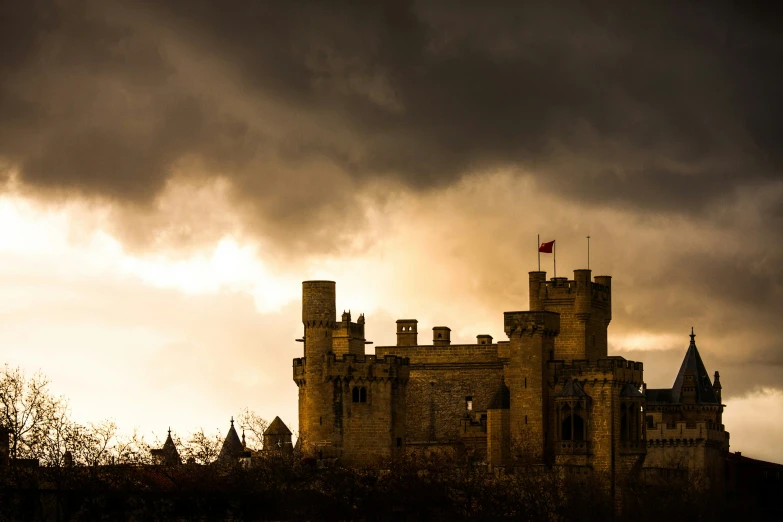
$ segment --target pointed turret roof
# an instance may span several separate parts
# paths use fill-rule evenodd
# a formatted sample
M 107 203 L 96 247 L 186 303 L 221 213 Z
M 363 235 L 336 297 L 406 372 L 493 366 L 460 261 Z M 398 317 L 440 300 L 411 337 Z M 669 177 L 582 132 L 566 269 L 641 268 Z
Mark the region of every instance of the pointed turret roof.
M 626 383 L 623 387 L 620 394 L 621 397 L 644 397 L 645 395 L 636 387 L 630 383 Z
M 584 391 L 577 381 L 568 381 L 563 388 L 560 393 L 558 393 L 557 397 L 568 397 L 585 398 L 589 397 Z
M 672 393 L 672 402 L 677 403 L 682 401 L 682 389 L 686 374 L 689 373 L 693 375 L 695 384 L 696 396 L 696 403 L 719 403 L 713 389 L 709 376 L 703 363 L 695 343 L 695 335 L 692 328 L 690 344 L 671 391 Z
M 161 449 L 152 449 L 151 454 L 159 459 L 159 463 L 166 465 L 177 465 L 182 463 L 181 458 L 171 436 L 171 431 L 169 427 L 167 438 Z
M 280 416 L 276 416 L 274 420 L 270 424 L 264 432 L 264 435 L 291 435 L 291 432 L 279 417 Z
M 230 428 L 222 446 L 220 453 L 218 457 L 218 461 L 225 462 L 242 457 L 245 451 L 244 447 L 234 427 L 234 421 L 232 416 Z
M 487 405 L 487 410 L 505 409 L 510 409 L 510 391 L 503 381 L 493 396 L 488 406 Z

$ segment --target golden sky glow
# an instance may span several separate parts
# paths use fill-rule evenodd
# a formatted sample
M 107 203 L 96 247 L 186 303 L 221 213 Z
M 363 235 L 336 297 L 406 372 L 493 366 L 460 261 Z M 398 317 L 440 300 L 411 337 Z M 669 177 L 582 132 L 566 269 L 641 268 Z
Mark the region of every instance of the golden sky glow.
M 397 3 L 385 8 L 234 2 L 138 2 L 81 0 L 59 4 L 17 2 L 0 24 L 0 150 L 0 361 L 49 375 L 53 390 L 68 397 L 79 422 L 114 417 L 125 431 L 222 429 L 244 406 L 296 428 L 296 387 L 291 378 L 291 359 L 301 355 L 300 281 L 323 278 L 337 281 L 337 308 L 366 314 L 368 338 L 377 345 L 394 344 L 394 320 L 416 317 L 424 340 L 433 325 L 449 325 L 453 342 L 470 342 L 480 333 L 503 339 L 502 312 L 527 309 L 528 271 L 537 269 L 536 238 L 557 240 L 558 276 L 586 266 L 586 236 L 590 234 L 592 274 L 613 275 L 613 320 L 609 328 L 610 353 L 643 362 L 648 387 L 671 387 L 694 327 L 700 352 L 709 373 L 720 370 L 731 448 L 752 456 L 783 461 L 779 432 L 783 386 L 783 275 L 780 101 L 779 38 L 756 13 L 734 7 L 691 6 L 691 17 L 655 3 L 626 10 L 586 10 L 581 2 L 556 10 L 539 3 L 511 3 L 501 11 L 476 10 L 469 4 Z M 552 256 L 542 255 L 542 269 L 552 276 Z

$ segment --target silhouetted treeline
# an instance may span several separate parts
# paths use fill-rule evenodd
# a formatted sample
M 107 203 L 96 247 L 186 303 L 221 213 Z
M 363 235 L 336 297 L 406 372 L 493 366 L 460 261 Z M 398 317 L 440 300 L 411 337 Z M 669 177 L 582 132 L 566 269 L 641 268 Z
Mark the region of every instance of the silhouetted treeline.
M 540 520 L 548 522 L 626 520 L 633 522 L 763 520 L 752 499 L 704 492 L 682 479 L 651 487 L 635 484 L 624 485 L 614 501 L 609 491 L 599 487 L 601 477 L 580 475 L 574 479 L 559 469 L 528 464 L 521 457 L 512 471 L 490 474 L 480 460 L 468 452 L 454 454 L 412 455 L 393 462 L 380 462 L 371 469 L 345 469 L 336 464 L 317 463 L 294 452 L 257 451 L 229 465 L 215 463 L 221 441 L 220 435 L 208 436 L 201 430 L 183 440 L 171 434 L 185 465 L 157 466 L 143 437 L 118 435 L 114 422 L 80 425 L 69 419 L 67 401 L 48 392 L 46 379 L 39 374 L 28 379 L 21 370 L 4 367 L 0 373 L 0 422 L 8 431 L 7 453 L 0 460 L 0 521 L 162 520 Z M 248 447 L 260 449 L 266 422 L 247 409 L 239 419 L 250 435 Z M 767 513 L 768 520 L 776 520 L 775 515 Z
M 0 498 L 1 520 L 446 520 L 497 520 L 596 521 L 625 520 L 638 522 L 687 520 L 691 521 L 762 520 L 763 516 L 740 499 L 700 492 L 683 482 L 652 488 L 629 484 L 621 500 L 622 514 L 616 515 L 611 496 L 591 482 L 568 481 L 555 469 L 531 466 L 500 475 L 487 473 L 485 467 L 473 466 L 458 456 L 421 458 L 413 457 L 389 464 L 383 469 L 351 470 L 337 466 L 317 467 L 295 455 L 270 453 L 230 466 L 189 464 L 178 466 L 122 465 L 24 468 L 8 468 Z

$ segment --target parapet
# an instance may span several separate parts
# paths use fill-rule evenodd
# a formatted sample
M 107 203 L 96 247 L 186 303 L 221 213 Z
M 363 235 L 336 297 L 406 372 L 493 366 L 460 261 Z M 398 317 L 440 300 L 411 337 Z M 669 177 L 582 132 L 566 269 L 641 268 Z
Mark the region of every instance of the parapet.
M 526 334 L 530 335 L 535 334 L 540 334 L 546 336 L 555 336 L 559 333 L 560 327 L 560 318 L 559 313 L 543 311 L 519 311 L 517 312 L 504 312 L 504 331 L 510 337 L 514 334 L 519 335 Z
M 398 379 L 406 382 L 409 377 L 409 359 L 393 355 L 386 355 L 380 358 L 374 355 L 358 356 L 354 354 L 344 354 L 339 358 L 332 353 L 324 356 L 323 374 L 324 380 L 342 379 L 387 380 Z M 293 361 L 293 368 L 294 380 L 298 382 L 305 378 L 306 358 L 300 358 Z
M 631 383 L 637 386 L 641 386 L 643 382 L 643 362 L 629 361 L 621 357 L 610 357 L 592 360 L 580 359 L 568 362 L 559 360 L 548 361 L 548 367 L 550 378 L 556 382 L 563 379 L 590 380 L 611 380 Z
M 648 445 L 657 445 L 675 443 L 690 442 L 706 440 L 724 443 L 728 441 L 728 433 L 722 429 L 723 425 L 710 425 L 704 422 L 695 423 L 677 422 L 672 426 L 665 423 L 658 423 L 655 428 L 647 428 L 646 433 Z
M 597 276 L 591 282 L 591 270 L 577 269 L 574 273 L 574 279 L 570 280 L 565 277 L 556 277 L 546 281 L 546 272 L 529 272 L 529 291 L 530 311 L 547 309 L 547 306 L 559 302 L 573 302 L 576 314 L 588 314 L 594 309 L 602 310 L 608 315 L 607 319 L 611 321 L 611 276 Z

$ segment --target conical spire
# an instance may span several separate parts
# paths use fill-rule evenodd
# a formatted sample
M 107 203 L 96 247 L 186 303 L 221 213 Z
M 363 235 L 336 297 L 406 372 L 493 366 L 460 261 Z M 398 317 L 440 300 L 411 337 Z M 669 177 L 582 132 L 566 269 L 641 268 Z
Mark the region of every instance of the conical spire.
M 701 358 L 695 343 L 695 334 L 692 326 L 692 331 L 690 335 L 690 343 L 683 361 L 672 388 L 672 402 L 677 403 L 682 401 L 682 390 L 686 374 L 689 373 L 693 376 L 695 387 L 695 397 L 696 403 L 720 403 L 715 395 L 711 381 Z
M 152 456 L 156 458 L 159 464 L 168 465 L 177 465 L 181 464 L 181 458 L 171 436 L 171 429 L 169 427 L 166 439 L 162 448 L 156 449 L 152 449 L 151 452 Z
M 229 462 L 234 459 L 240 458 L 244 453 L 244 446 L 238 435 L 234 425 L 233 416 L 231 418 L 230 428 L 225 439 L 218 457 L 218 461 L 223 462 Z

